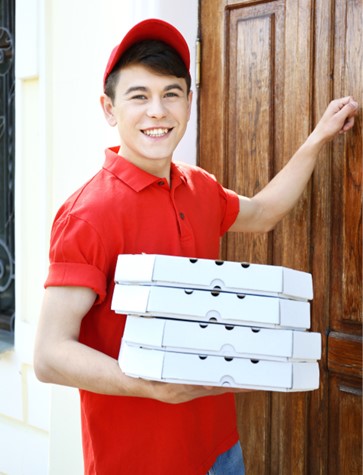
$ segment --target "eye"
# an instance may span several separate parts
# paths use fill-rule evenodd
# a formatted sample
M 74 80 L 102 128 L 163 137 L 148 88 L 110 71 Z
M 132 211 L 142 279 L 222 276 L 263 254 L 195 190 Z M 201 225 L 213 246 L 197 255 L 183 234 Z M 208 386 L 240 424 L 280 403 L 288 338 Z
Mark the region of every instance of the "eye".
M 130 100 L 142 101 L 147 99 L 147 97 L 146 96 L 142 94 L 138 94 L 138 95 L 131 96 Z
M 170 91 L 166 93 L 165 96 L 167 98 L 172 98 L 179 97 L 179 94 L 176 92 L 174 92 Z

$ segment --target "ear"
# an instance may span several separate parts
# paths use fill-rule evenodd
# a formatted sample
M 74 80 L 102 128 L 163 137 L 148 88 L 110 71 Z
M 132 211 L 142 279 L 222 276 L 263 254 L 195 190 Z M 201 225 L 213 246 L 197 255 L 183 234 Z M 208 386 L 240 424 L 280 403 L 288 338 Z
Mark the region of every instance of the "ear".
M 106 120 L 107 121 L 109 125 L 113 127 L 117 125 L 117 122 L 114 116 L 113 111 L 113 105 L 112 101 L 109 96 L 108 96 L 104 94 L 100 97 L 101 108 L 102 107 Z

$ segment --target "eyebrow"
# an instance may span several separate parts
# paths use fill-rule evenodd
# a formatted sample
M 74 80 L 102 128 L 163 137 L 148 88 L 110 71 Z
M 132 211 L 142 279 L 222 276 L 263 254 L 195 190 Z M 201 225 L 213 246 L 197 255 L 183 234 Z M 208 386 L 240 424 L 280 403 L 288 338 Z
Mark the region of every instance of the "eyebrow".
M 172 84 L 165 87 L 164 91 L 169 91 L 173 89 L 177 89 L 181 91 L 182 92 L 184 92 L 183 88 L 178 84 L 176 83 L 174 84 Z
M 147 92 L 147 88 L 142 86 L 134 86 L 129 88 L 128 88 L 125 93 L 125 95 L 127 95 L 134 92 L 139 91 L 143 92 Z
M 129 88 L 128 88 L 125 93 L 125 96 L 130 94 L 134 92 L 147 92 L 148 90 L 149 89 L 143 86 L 133 86 Z M 171 84 L 165 87 L 164 90 L 165 92 L 175 89 L 181 90 L 179 91 L 184 92 L 183 88 L 178 84 L 176 82 L 175 84 Z

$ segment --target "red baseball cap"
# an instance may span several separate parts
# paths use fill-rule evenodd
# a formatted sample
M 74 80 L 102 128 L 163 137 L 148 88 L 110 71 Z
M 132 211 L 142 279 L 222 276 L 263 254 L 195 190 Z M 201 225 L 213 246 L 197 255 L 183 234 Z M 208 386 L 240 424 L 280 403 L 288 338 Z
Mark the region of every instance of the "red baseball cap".
M 158 40 L 164 42 L 177 51 L 189 72 L 190 66 L 190 53 L 186 41 L 180 32 L 172 25 L 160 19 L 147 19 L 135 25 L 126 35 L 122 40 L 120 44 L 113 49 L 107 64 L 103 79 L 105 84 L 107 78 L 122 56 L 132 45 L 145 40 Z

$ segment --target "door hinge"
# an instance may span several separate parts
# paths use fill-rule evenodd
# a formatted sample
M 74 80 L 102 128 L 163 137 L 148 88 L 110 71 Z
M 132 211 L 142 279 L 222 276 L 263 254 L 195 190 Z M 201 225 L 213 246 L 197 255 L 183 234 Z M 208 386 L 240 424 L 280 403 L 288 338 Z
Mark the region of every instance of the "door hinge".
M 198 36 L 196 40 L 196 44 L 195 69 L 195 82 L 196 88 L 200 88 L 201 74 L 201 41 L 199 37 Z

